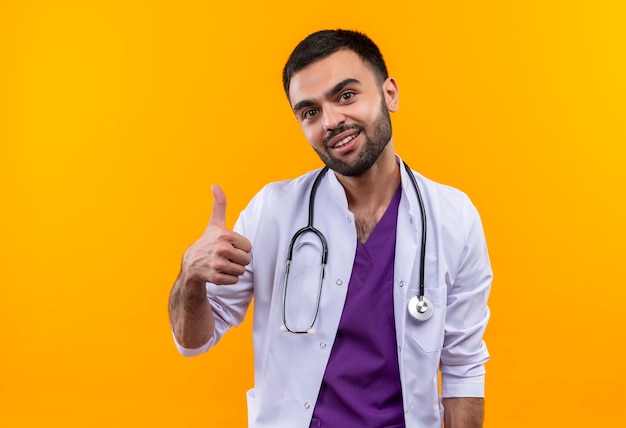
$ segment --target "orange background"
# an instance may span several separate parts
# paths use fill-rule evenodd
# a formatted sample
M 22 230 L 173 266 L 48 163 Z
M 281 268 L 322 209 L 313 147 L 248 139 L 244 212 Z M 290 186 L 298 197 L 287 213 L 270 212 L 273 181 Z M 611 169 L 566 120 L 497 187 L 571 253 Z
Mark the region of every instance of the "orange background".
M 481 211 L 495 274 L 487 339 L 492 358 L 488 365 L 486 427 L 601 427 L 623 419 L 624 400 L 623 337 L 626 154 L 626 9 L 624 1 L 462 1 L 385 3 L 360 1 L 263 2 L 4 0 L 0 5 L 0 324 L 3 333 L 0 360 L 0 427 L 46 426 L 73 427 L 196 426 L 244 427 L 246 390 L 252 386 L 250 323 L 232 331 L 214 351 L 195 360 L 179 357 L 170 338 L 166 301 L 182 254 L 204 229 L 212 208 L 209 184 L 221 183 L 229 199 L 228 224 L 265 182 L 293 177 L 321 164 L 300 133 L 281 89 L 280 68 L 297 42 L 315 29 L 343 27 L 362 30 L 378 42 L 401 89 L 400 111 L 392 116 L 397 150 L 409 164 L 431 178 L 466 190 Z

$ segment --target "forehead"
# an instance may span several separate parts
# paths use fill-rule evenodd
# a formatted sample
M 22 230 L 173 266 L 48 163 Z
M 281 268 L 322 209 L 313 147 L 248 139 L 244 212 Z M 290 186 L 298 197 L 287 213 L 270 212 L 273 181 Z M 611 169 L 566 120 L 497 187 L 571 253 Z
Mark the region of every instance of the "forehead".
M 337 83 L 349 78 L 359 80 L 363 85 L 375 84 L 375 75 L 371 69 L 357 54 L 350 50 L 341 50 L 332 54 L 309 65 L 293 74 L 289 88 L 289 98 L 292 106 L 304 99 L 315 99 L 323 96 L 324 93 Z

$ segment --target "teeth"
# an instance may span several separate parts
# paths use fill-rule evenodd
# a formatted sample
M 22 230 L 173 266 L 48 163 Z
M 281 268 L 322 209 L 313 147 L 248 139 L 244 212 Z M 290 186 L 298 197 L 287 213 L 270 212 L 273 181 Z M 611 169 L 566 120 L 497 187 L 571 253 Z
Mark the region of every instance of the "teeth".
M 335 145 L 334 148 L 337 148 L 341 147 L 349 142 L 357 136 L 359 134 L 355 134 L 347 137 L 342 140 Z

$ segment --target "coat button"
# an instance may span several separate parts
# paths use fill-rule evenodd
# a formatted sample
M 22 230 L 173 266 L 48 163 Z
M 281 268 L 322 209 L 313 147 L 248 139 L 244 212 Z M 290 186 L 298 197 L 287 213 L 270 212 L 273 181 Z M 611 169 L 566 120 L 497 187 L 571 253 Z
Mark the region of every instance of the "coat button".
M 402 281 L 400 281 L 399 286 L 402 287 L 404 286 L 404 282 Z
M 309 409 L 311 407 L 309 402 L 305 402 L 304 404 L 304 408 L 307 409 Z
M 321 349 L 327 348 L 326 347 L 326 343 L 324 342 L 320 342 L 319 346 L 320 348 Z
M 343 282 L 341 279 L 337 279 L 336 282 L 337 285 L 340 286 L 344 283 Z

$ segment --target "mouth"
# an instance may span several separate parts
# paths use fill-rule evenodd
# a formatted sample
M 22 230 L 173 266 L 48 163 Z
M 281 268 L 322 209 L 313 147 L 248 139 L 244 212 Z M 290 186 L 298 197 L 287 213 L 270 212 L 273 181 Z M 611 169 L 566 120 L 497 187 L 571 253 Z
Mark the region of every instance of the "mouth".
M 357 137 L 361 133 L 357 133 L 346 137 L 333 146 L 332 148 L 336 149 L 344 146 L 350 142 L 352 140 Z
M 332 138 L 327 146 L 330 150 L 331 149 L 335 150 L 343 148 L 347 146 L 360 135 L 361 131 L 357 129 L 353 129 L 342 133 Z

